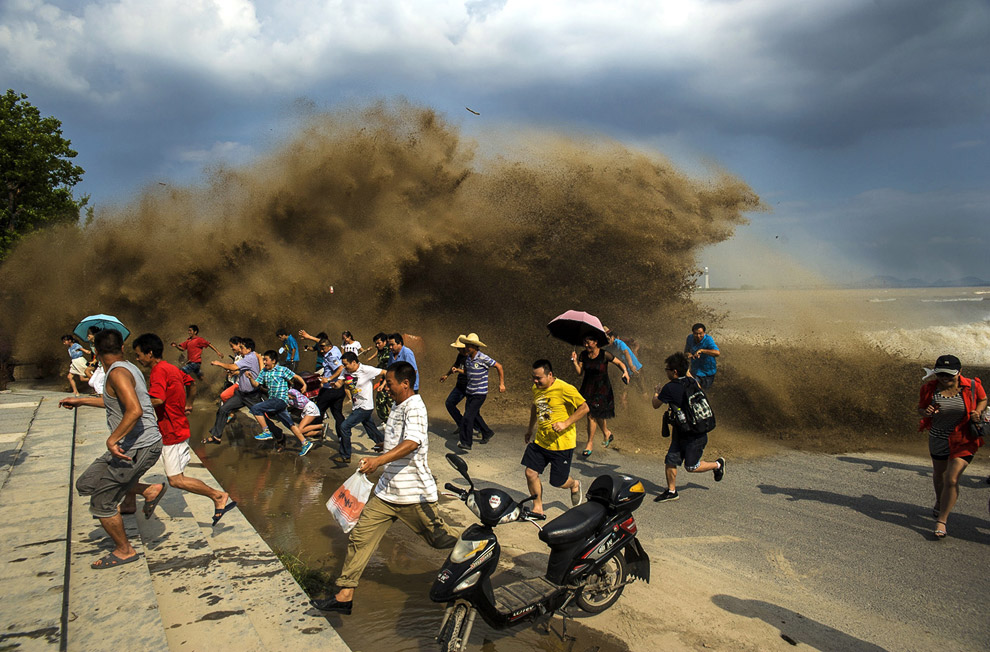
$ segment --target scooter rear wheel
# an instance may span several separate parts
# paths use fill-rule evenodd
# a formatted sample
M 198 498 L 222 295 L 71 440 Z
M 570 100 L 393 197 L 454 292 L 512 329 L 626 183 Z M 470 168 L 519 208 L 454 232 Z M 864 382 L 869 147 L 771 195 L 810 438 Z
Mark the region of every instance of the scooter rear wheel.
M 467 605 L 459 604 L 454 609 L 450 616 L 445 623 L 437 639 L 441 652 L 459 652 L 463 649 L 462 632 L 468 611 Z
M 595 614 L 603 612 L 616 602 L 623 592 L 626 573 L 625 564 L 621 552 L 610 558 L 598 571 L 590 576 L 574 600 L 580 608 L 589 613 Z

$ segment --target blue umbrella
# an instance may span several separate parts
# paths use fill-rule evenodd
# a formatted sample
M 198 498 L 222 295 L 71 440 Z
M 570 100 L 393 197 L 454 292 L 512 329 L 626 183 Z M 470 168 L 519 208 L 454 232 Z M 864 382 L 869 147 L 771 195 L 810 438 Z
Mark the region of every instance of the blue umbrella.
M 106 329 L 111 328 L 120 332 L 125 341 L 131 332 L 114 316 L 103 314 L 98 314 L 84 318 L 75 328 L 73 333 L 81 339 L 85 339 L 89 328 L 95 326 L 101 329 Z

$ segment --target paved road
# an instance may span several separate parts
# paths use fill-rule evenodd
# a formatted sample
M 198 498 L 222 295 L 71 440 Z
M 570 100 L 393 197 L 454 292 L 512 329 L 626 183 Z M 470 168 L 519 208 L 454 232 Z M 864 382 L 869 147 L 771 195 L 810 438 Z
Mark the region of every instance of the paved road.
M 778 628 L 786 621 L 797 641 L 822 650 L 990 649 L 990 626 L 984 612 L 990 589 L 986 568 L 990 567 L 989 466 L 979 457 L 964 476 L 960 500 L 948 523 L 949 538 L 933 541 L 931 467 L 926 458 L 871 454 L 824 455 L 793 452 L 758 461 L 729 461 L 724 481 L 716 485 L 710 474 L 690 476 L 682 471 L 678 482 L 682 498 L 672 503 L 647 502 L 637 513 L 641 539 L 655 560 L 671 549 L 712 569 L 713 603 L 723 611 L 761 619 Z M 583 479 L 616 470 L 643 478 L 652 495 L 660 491 L 662 462 L 617 452 L 596 450 L 594 457 L 573 463 Z M 503 428 L 489 446 L 477 445 L 465 458 L 480 469 L 490 464 L 504 472 L 494 479 L 519 493 L 523 482 L 503 470 L 521 455 L 521 430 Z M 717 592 L 719 577 L 745 583 L 766 600 L 743 599 Z M 432 446 L 433 469 L 444 481 L 451 471 L 442 461 L 443 446 Z M 548 498 L 563 498 L 563 492 L 556 490 Z

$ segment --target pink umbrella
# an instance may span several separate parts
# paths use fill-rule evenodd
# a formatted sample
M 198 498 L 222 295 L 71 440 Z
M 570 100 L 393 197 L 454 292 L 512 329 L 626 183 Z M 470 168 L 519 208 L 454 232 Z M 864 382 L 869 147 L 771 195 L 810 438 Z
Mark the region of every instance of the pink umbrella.
M 576 346 L 582 346 L 586 337 L 594 337 L 601 347 L 609 343 L 603 325 L 597 317 L 586 312 L 569 310 L 550 321 L 547 325 L 550 334 L 556 338 Z

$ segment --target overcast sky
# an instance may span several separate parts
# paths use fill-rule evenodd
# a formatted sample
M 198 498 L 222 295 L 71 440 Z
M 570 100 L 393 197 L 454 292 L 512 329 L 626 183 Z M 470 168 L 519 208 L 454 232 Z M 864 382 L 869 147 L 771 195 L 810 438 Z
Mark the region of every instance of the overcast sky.
M 637 2 L 476 0 L 422 2 L 285 0 L 137 0 L 75 1 L 3 0 L 0 4 L 0 83 L 25 94 L 44 114 L 59 117 L 87 173 L 78 191 L 91 193 L 96 204 L 126 200 L 149 183 L 196 181 L 211 162 L 245 163 L 287 135 L 301 112 L 400 96 L 435 107 L 467 131 L 535 125 L 604 135 L 662 152 L 687 170 L 700 170 L 713 161 L 747 181 L 773 210 L 753 215 L 734 241 L 703 254 L 717 285 L 760 282 L 761 263 L 779 253 L 841 282 L 878 273 L 929 280 L 975 275 L 990 279 L 990 4 L 985 0 L 660 0 Z

